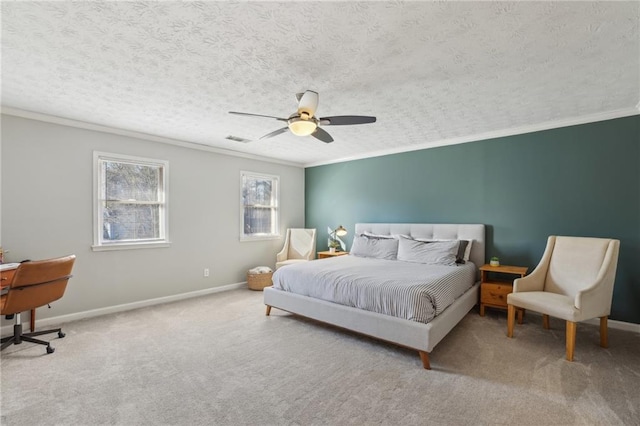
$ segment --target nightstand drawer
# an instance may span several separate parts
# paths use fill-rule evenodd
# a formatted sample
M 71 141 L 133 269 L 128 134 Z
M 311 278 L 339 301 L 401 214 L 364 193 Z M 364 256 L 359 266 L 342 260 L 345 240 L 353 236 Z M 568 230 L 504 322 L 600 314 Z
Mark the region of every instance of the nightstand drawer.
M 513 277 L 524 277 L 527 271 L 528 267 L 502 265 L 500 266 L 493 266 L 486 264 L 479 268 L 481 272 L 480 316 L 484 316 L 485 310 L 485 305 L 489 307 L 507 309 L 507 295 L 513 291 Z M 521 318 L 519 315 L 519 323 L 521 323 Z
M 481 303 L 490 305 L 507 306 L 507 295 L 512 292 L 513 288 L 512 285 L 506 284 L 501 284 L 483 283 L 481 290 Z

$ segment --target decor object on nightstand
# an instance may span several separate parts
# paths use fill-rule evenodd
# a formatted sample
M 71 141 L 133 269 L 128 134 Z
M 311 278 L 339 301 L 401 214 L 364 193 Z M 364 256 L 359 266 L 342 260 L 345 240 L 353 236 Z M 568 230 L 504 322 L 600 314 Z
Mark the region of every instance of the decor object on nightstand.
M 500 266 L 499 258 L 494 256 L 490 260 L 490 266 Z
M 341 225 L 339 227 L 330 232 L 330 236 L 328 245 L 330 253 L 335 253 L 337 249 L 341 248 L 341 242 L 338 237 L 341 237 L 346 235 L 348 231 Z
M 264 266 L 261 266 L 250 269 L 247 273 L 247 279 L 248 289 L 253 290 L 262 291 L 264 288 L 272 285 L 272 278 L 273 272 L 271 268 Z

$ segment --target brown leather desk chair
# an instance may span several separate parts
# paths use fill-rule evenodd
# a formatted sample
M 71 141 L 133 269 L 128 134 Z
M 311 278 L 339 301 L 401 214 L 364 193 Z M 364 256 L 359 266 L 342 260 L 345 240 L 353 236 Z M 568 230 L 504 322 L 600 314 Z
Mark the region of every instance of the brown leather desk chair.
M 64 294 L 75 260 L 75 254 L 59 258 L 22 263 L 17 269 L 9 286 L 8 292 L 0 298 L 0 315 L 7 315 L 15 314 L 14 335 L 2 338 L 0 351 L 13 344 L 21 344 L 22 340 L 47 346 L 47 353 L 53 353 L 54 351 L 49 342 L 33 338 L 35 336 L 57 332 L 60 338 L 65 337 L 60 328 L 23 334 L 20 313 L 46 305 L 61 298 Z

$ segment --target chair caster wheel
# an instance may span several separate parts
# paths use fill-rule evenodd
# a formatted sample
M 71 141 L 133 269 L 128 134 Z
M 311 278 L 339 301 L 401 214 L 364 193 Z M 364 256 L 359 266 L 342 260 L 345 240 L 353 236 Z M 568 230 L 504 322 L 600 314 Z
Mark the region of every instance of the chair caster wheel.
M 58 336 L 59 338 L 63 338 L 67 335 L 61 331 L 58 332 Z
M 47 354 L 50 354 L 54 352 L 55 350 L 55 348 L 48 346 L 46 348 Z

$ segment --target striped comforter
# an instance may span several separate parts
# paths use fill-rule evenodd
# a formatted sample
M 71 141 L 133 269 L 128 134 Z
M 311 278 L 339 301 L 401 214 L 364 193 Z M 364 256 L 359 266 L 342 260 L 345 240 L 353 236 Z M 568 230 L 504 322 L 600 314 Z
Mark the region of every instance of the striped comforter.
M 443 311 L 475 283 L 476 267 L 472 262 L 455 266 L 433 265 L 390 260 L 365 258 L 349 255 L 289 265 L 277 270 L 273 275 L 273 288 L 378 313 L 420 322 L 427 323 Z

